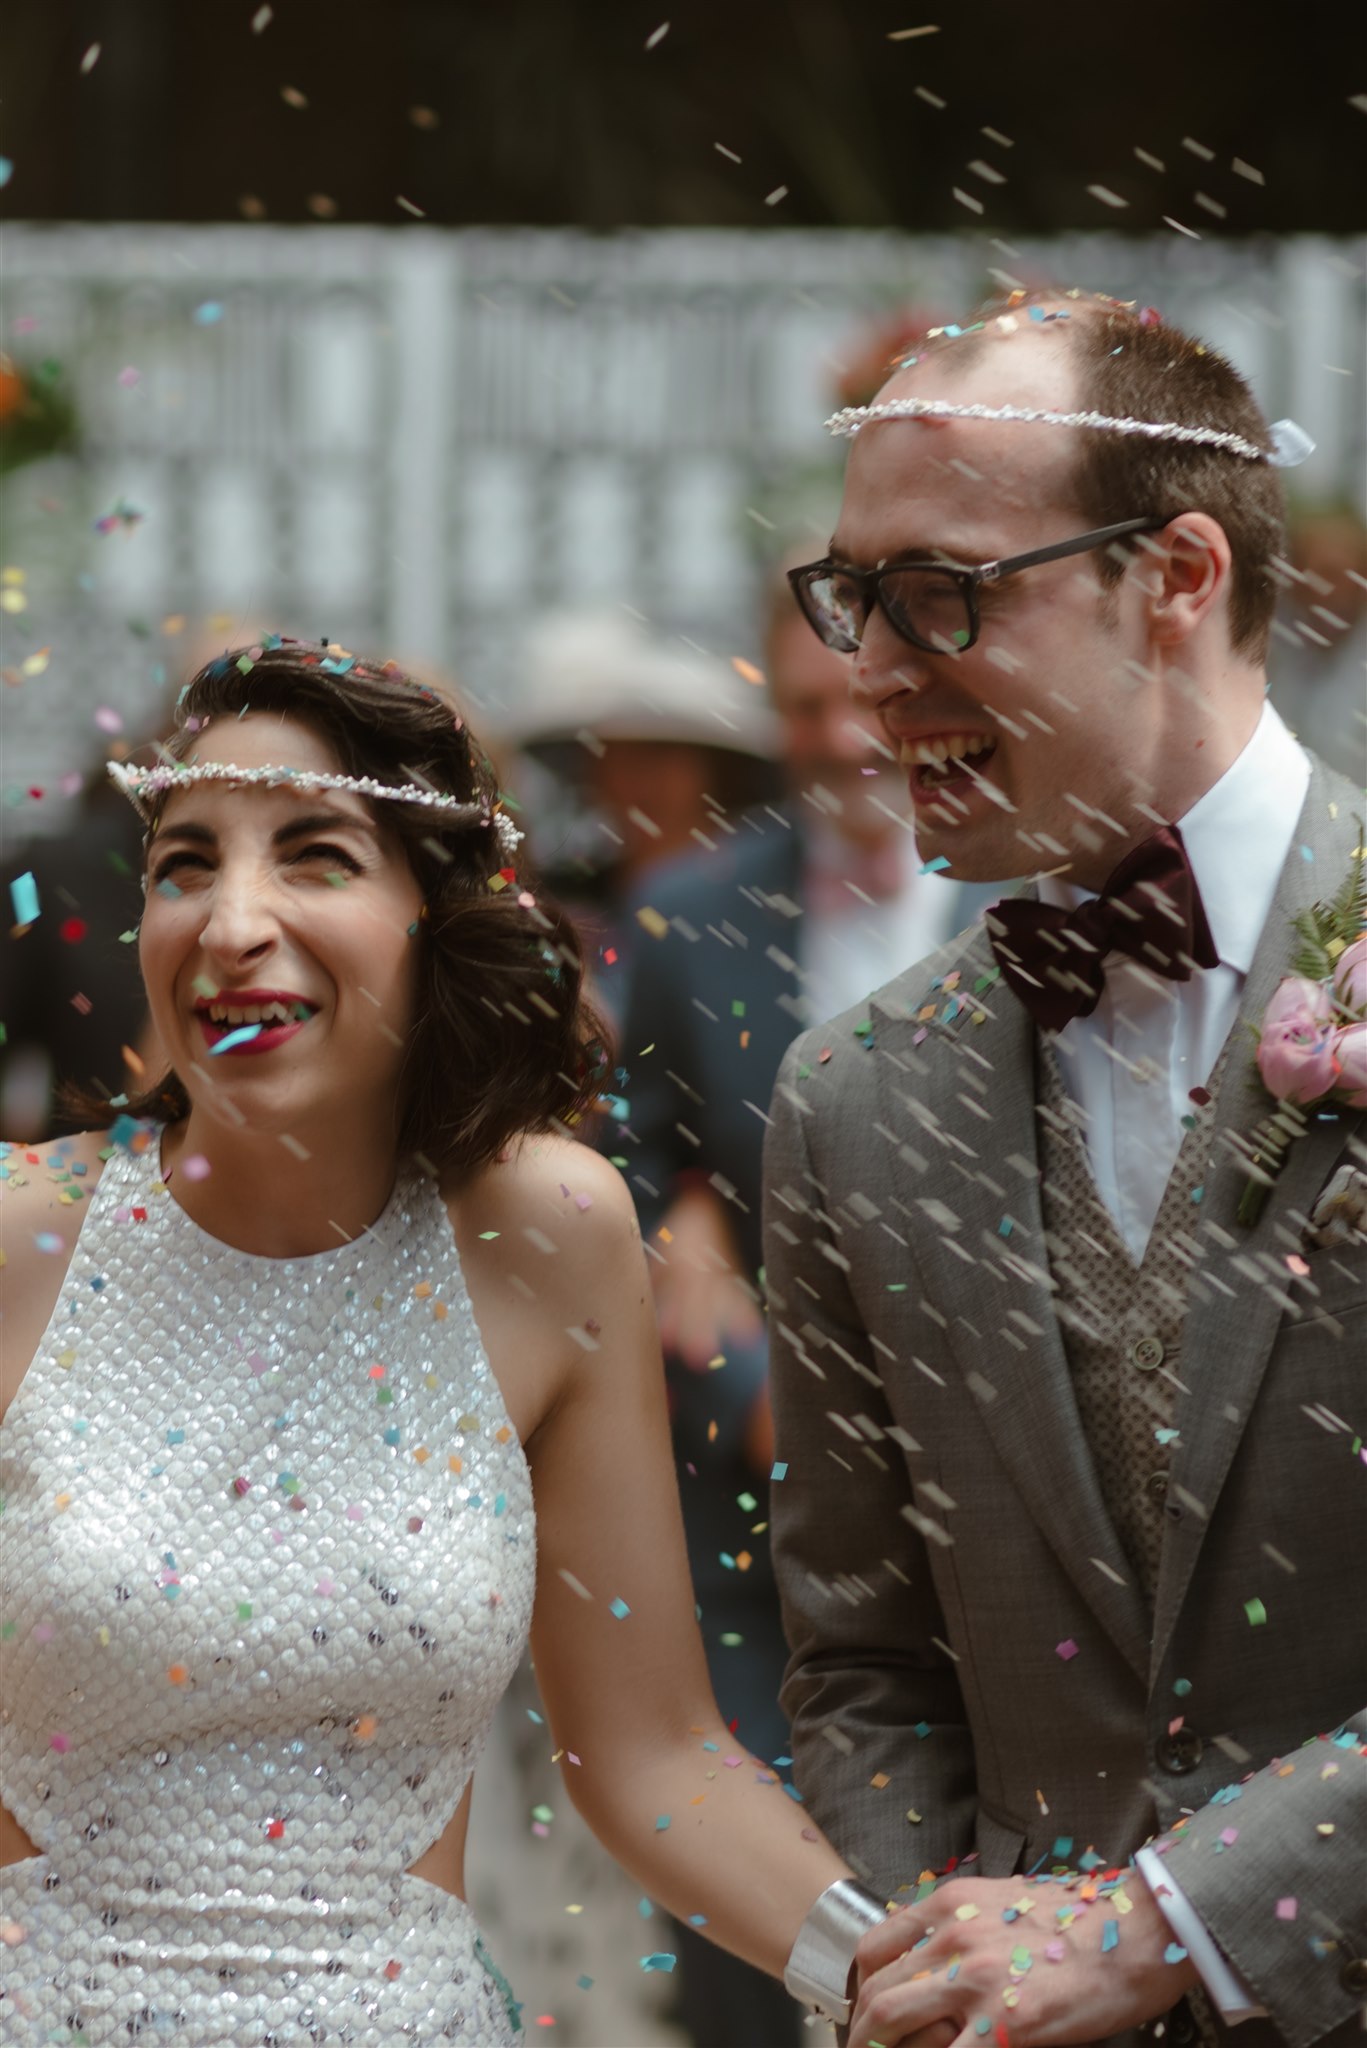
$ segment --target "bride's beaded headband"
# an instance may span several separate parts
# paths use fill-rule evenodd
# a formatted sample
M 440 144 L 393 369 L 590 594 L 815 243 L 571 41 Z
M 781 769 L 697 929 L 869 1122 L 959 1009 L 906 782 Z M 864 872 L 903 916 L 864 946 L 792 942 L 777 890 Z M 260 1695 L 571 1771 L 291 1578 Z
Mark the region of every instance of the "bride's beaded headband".
M 378 800 L 415 804 L 440 813 L 452 824 L 492 829 L 499 856 L 505 864 L 511 860 L 524 836 L 503 810 L 478 802 L 469 802 L 413 782 L 390 786 L 372 778 L 270 765 L 247 768 L 220 762 L 187 765 L 168 761 L 142 769 L 111 760 L 107 765 L 110 778 L 149 824 L 154 816 L 146 799 L 198 783 L 219 782 L 235 786 L 290 787 L 305 791 L 336 789 Z
M 1268 428 L 1272 446 L 1266 450 L 1235 432 L 1168 421 L 1153 422 L 1086 411 L 1064 412 L 1039 408 L 958 403 L 940 399 L 908 398 L 840 409 L 824 423 L 831 435 L 854 438 L 866 424 L 895 419 L 960 418 L 1076 427 L 1205 446 L 1245 459 L 1283 468 L 1299 465 L 1314 451 L 1315 443 L 1293 420 L 1278 420 Z

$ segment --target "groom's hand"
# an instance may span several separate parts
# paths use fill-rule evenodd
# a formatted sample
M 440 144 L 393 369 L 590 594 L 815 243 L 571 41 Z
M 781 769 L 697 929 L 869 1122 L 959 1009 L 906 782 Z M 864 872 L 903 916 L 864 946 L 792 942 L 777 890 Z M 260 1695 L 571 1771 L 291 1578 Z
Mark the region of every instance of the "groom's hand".
M 1088 1878 L 1069 1884 L 974 1878 L 952 1879 L 918 1904 L 898 1910 L 863 1938 L 856 1954 L 859 1987 L 847 2048 L 977 2048 L 985 2039 L 1015 2048 L 1052 2048 L 1098 2041 L 1167 2012 L 1200 1979 L 1184 1952 L 1174 1946 L 1170 1929 L 1141 1874 L 1131 1871 L 1113 1888 Z

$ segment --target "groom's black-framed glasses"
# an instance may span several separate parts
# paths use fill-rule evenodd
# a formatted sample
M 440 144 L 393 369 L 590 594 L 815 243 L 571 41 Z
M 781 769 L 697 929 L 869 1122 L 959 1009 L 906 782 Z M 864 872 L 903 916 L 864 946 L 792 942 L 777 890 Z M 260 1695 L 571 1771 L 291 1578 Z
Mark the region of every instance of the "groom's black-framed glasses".
M 1148 517 L 1127 520 L 1011 557 L 971 566 L 923 555 L 894 559 L 872 570 L 861 570 L 828 558 L 788 570 L 788 580 L 806 619 L 823 643 L 842 653 L 857 652 L 875 604 L 899 636 L 921 651 L 954 655 L 968 651 L 980 637 L 978 590 L 1026 569 L 1093 550 L 1136 533 L 1156 531 L 1170 523 L 1168 519 Z

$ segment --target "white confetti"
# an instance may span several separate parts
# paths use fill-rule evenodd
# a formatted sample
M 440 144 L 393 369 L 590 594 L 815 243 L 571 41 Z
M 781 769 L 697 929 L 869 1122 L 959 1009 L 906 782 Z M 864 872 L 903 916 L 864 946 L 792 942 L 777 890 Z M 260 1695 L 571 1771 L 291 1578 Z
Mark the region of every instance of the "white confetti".
M 102 45 L 97 42 L 89 46 L 82 57 L 80 68 L 82 75 L 88 75 L 100 59 Z
M 1181 145 L 1194 155 L 1204 161 L 1212 161 L 1214 157 L 1214 152 L 1202 143 L 1188 136 L 1183 136 Z
M 647 51 L 654 49 L 663 39 L 669 31 L 670 21 L 664 21 L 646 39 L 644 47 Z
M 789 189 L 786 185 L 780 185 L 765 196 L 764 204 L 771 207 L 777 204 L 788 195 Z
M 1143 148 L 1136 145 L 1133 152 L 1136 158 L 1150 168 L 1160 173 L 1165 172 L 1166 167 L 1164 161 Z
M 1086 188 L 1089 195 L 1101 202 L 1113 208 L 1124 208 L 1128 206 L 1129 202 L 1108 188 L 1094 183 Z
M 999 185 L 1006 182 L 1005 175 L 981 159 L 968 163 L 967 170 L 990 184 Z
M 925 102 L 938 110 L 946 109 L 947 101 L 924 86 L 919 85 L 914 88 L 915 95 Z
M 418 218 L 427 218 L 425 211 L 402 195 L 396 195 L 396 204 L 412 216 Z
M 952 195 L 958 203 L 980 215 L 984 212 L 983 202 L 955 186 L 952 190 Z
M 1187 227 L 1172 217 L 1168 216 L 1162 216 L 1163 222 L 1174 230 L 1191 239 L 1200 240 L 1201 236 L 1198 232 Z
M 251 28 L 253 34 L 260 34 L 265 28 L 273 17 L 273 8 L 268 4 L 262 4 L 252 17 Z
M 1263 173 L 1236 156 L 1232 160 L 1232 170 L 1236 174 L 1259 186 L 1265 186 L 1265 179 Z
M 888 32 L 888 40 L 901 41 L 909 40 L 940 32 L 940 25 L 923 25 L 921 26 Z
M 738 154 L 719 142 L 715 142 L 714 146 L 715 150 L 734 163 L 739 164 L 743 161 Z

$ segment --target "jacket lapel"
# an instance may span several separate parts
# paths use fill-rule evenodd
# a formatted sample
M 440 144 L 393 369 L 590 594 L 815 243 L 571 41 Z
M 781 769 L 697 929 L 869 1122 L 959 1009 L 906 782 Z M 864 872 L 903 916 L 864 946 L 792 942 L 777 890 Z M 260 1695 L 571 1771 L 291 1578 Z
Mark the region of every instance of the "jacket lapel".
M 1167 1531 L 1156 1599 L 1152 1670 L 1158 1671 L 1191 1580 L 1202 1540 L 1258 1392 L 1287 1305 L 1292 1273 L 1285 1260 L 1295 1250 L 1311 1206 L 1349 1136 L 1363 1124 L 1362 1114 L 1344 1109 L 1322 1121 L 1312 1111 L 1306 1132 L 1291 1146 L 1256 1227 L 1240 1225 L 1236 1213 L 1245 1182 L 1235 1138 L 1247 1139 L 1273 1108 L 1254 1066 L 1255 1032 L 1279 980 L 1291 971 L 1296 914 L 1337 892 L 1358 837 L 1351 786 L 1317 762 L 1273 905 L 1248 974 L 1215 1112 L 1214 1156 L 1202 1208 L 1207 1261 L 1223 1288 L 1199 1277 L 1193 1284 L 1182 1345 L 1185 1367 L 1174 1416 L 1181 1432 L 1170 1470 L 1185 1516 Z
M 978 927 L 960 956 L 958 988 L 931 990 L 930 981 L 944 953 L 890 985 L 873 1003 L 883 1119 L 929 1164 L 920 1185 L 898 1190 L 910 1209 L 925 1201 L 929 1245 L 943 1244 L 923 1262 L 924 1285 L 965 1381 L 962 1398 L 972 1402 L 1035 1521 L 1101 1624 L 1139 1675 L 1147 1677 L 1149 1632 L 1145 1607 L 1110 1522 L 1078 1414 L 1053 1303 L 1039 1197 L 1034 1026 L 1027 1012 L 999 983 L 984 992 L 974 988 L 994 967 L 987 934 Z M 948 1023 L 940 1022 L 950 998 L 963 992 L 965 1006 Z M 1022 1348 L 1001 1333 L 1005 1327 L 1024 1343 Z M 920 1014 L 934 1002 L 934 1022 Z

